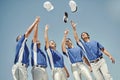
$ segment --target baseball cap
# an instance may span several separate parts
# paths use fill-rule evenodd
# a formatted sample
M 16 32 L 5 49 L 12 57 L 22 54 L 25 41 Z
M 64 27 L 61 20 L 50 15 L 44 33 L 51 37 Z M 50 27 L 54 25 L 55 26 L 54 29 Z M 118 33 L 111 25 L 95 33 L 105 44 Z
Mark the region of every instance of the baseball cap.
M 76 12 L 77 10 L 77 6 L 75 1 L 74 0 L 70 0 L 69 2 L 69 6 L 70 6 L 72 12 Z
M 48 11 L 50 11 L 54 9 L 54 7 L 50 1 L 46 1 L 45 3 L 44 1 L 43 7 Z
M 68 20 L 68 14 L 69 13 L 65 12 L 63 18 L 63 20 L 66 24 Z

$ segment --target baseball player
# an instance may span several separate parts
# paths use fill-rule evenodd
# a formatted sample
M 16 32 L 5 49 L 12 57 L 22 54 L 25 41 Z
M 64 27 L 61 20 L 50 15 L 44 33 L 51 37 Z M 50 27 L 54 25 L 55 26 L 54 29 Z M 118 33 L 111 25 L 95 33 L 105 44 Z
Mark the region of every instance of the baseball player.
M 91 70 L 92 72 L 92 69 L 89 62 L 85 56 L 84 57 L 84 52 L 82 48 L 81 50 L 81 48 L 77 46 L 78 47 L 74 47 L 70 38 L 66 38 L 68 34 L 69 31 L 67 30 L 65 30 L 64 35 L 62 42 L 62 50 L 64 54 L 68 57 L 71 63 L 71 67 L 73 75 L 75 80 L 81 80 L 81 74 L 85 76 L 87 80 L 92 80 L 92 78 L 90 72 Z M 83 60 L 89 67 L 90 71 L 89 71 L 85 65 L 84 66 Z
M 102 46 L 99 42 L 90 40 L 90 37 L 88 33 L 87 32 L 83 32 L 81 35 L 81 37 L 83 41 L 83 42 L 79 40 L 76 30 L 76 25 L 72 20 L 71 23 L 73 30 L 74 37 L 78 45 L 81 45 L 81 42 L 83 44 L 84 48 L 83 50 L 86 50 L 87 56 L 90 61 L 92 67 L 93 73 L 96 79 L 97 80 L 112 80 L 112 78 L 108 70 L 108 68 L 104 58 L 103 59 L 103 54 L 107 55 L 110 59 L 112 62 L 113 63 L 115 63 L 115 61 L 111 54 Z
M 33 23 L 28 29 L 25 34 L 21 36 L 21 35 L 16 38 L 17 43 L 16 48 L 16 52 L 14 62 L 14 64 L 12 68 L 13 79 L 16 80 L 27 80 L 27 68 L 29 65 L 29 51 L 27 46 L 26 43 L 28 37 L 34 28 L 35 26 L 39 21 L 39 17 L 37 17 Z
M 47 65 L 46 57 L 44 53 L 40 48 L 41 44 L 40 46 L 40 41 L 38 39 L 38 24 L 36 24 L 36 27 L 34 29 L 34 34 L 31 46 L 32 55 L 31 59 L 32 69 L 31 71 L 33 80 L 48 80 L 48 77 L 46 69 Z
M 64 64 L 64 60 L 62 54 L 61 56 L 61 52 L 60 54 L 56 49 L 56 44 L 53 40 L 49 41 L 48 38 L 48 25 L 46 25 L 45 30 L 45 36 L 44 34 L 45 38 L 45 49 L 48 56 L 49 63 L 51 68 L 53 72 L 53 80 L 67 80 L 67 79 L 69 76 L 69 74 Z

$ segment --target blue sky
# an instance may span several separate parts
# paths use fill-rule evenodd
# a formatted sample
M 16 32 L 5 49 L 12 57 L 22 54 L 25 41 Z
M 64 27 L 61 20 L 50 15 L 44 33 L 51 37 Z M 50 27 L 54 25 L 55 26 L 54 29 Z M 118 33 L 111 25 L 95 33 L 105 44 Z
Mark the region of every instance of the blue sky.
M 119 67 L 120 69 L 120 59 L 119 55 L 120 51 L 119 47 L 120 43 L 119 44 L 120 39 L 119 35 L 120 29 L 120 1 L 118 0 L 75 0 L 78 6 L 78 11 L 74 13 L 72 13 L 68 4 L 70 0 L 50 0 L 54 6 L 53 10 L 49 12 L 47 11 L 43 8 L 43 3 L 47 0 L 1 0 L 0 3 L 0 54 L 0 76 L 1 80 L 12 80 L 12 78 L 11 69 L 13 64 L 15 53 L 15 48 L 16 44 L 15 40 L 17 35 L 20 34 L 24 34 L 27 29 L 32 23 L 34 20 L 36 16 L 40 16 L 39 33 L 39 40 L 40 40 L 42 44 L 41 48 L 43 49 L 44 47 L 44 26 L 48 23 L 50 27 L 49 32 L 49 39 L 54 39 L 57 44 L 57 48 L 61 53 L 61 42 L 63 37 L 63 33 L 65 29 L 69 29 L 70 31 L 68 36 L 73 40 L 75 46 L 74 36 L 73 38 L 73 36 L 71 27 L 69 21 L 72 20 L 76 22 L 77 24 L 77 30 L 78 34 L 79 34 L 84 31 L 88 32 L 89 33 L 92 40 L 96 40 L 100 42 L 111 54 L 115 58 L 116 62 L 115 64 L 112 64 L 108 57 L 104 56 L 108 65 L 109 70 L 112 76 L 113 76 L 113 80 L 119 80 L 120 78 L 119 71 L 120 73 Z M 69 80 L 73 80 L 73 78 L 68 60 L 64 56 L 65 62 L 65 63 L 70 73 L 70 77 Z M 68 12 L 69 19 L 68 23 L 64 23 L 63 20 L 63 16 L 65 11 Z M 33 33 L 32 32 L 27 42 L 30 51 L 31 40 L 33 35 Z M 28 69 L 28 80 L 32 80 L 31 73 L 31 65 Z M 48 66 L 47 70 L 49 74 L 49 80 L 52 80 L 50 68 Z

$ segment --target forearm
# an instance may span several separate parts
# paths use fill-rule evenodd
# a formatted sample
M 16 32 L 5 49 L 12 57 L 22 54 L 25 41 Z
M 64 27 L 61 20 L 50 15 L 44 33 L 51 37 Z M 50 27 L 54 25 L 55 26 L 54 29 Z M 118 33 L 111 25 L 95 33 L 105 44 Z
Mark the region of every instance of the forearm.
M 48 42 L 48 32 L 49 31 L 45 30 L 45 41 Z
M 66 43 L 66 35 L 64 35 L 62 42 L 62 51 L 65 52 L 66 52 L 65 41 Z
M 79 38 L 76 30 L 73 29 L 74 39 L 75 37 L 76 42 L 79 42 Z
M 38 19 L 36 19 L 33 23 L 27 30 L 25 34 L 25 37 L 28 37 L 34 28 L 37 23 L 38 23 Z
M 91 66 L 87 58 L 85 57 L 84 56 L 83 60 L 90 68 Z
M 113 56 L 105 49 L 101 51 L 103 52 L 103 53 L 110 58 L 111 57 Z
M 34 31 L 33 42 L 37 42 L 38 38 L 38 24 L 34 25 L 36 26 L 34 29 Z
M 45 30 L 44 36 L 45 40 L 45 44 L 46 48 L 49 48 L 49 43 L 48 34 L 48 30 Z
M 111 63 L 115 63 L 115 60 L 112 56 L 108 51 L 104 49 L 105 50 L 102 50 L 103 53 L 109 57 L 109 59 L 113 62 Z
M 76 24 L 72 21 L 71 20 L 71 25 L 73 30 L 73 34 L 76 41 L 77 43 L 79 40 L 79 38 L 76 31 Z
M 66 67 L 64 67 L 65 73 L 66 71 L 66 76 L 69 77 L 70 76 L 68 71 Z

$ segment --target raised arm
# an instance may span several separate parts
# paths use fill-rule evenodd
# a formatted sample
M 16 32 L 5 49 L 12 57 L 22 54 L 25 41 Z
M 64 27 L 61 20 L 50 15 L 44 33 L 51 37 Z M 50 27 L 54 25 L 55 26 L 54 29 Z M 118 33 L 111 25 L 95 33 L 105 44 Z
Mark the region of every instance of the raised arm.
M 114 62 L 115 64 L 115 60 L 109 52 L 105 49 L 101 49 L 102 52 L 109 57 L 113 64 Z
M 76 24 L 72 21 L 71 20 L 71 24 L 73 31 L 74 37 L 77 43 L 79 42 L 79 38 L 76 30 Z
M 62 47 L 61 45 L 62 49 L 62 52 L 66 53 L 66 47 L 65 42 L 66 44 L 66 38 L 68 34 L 69 30 L 65 30 L 64 32 L 64 36 L 62 42 Z
M 47 50 L 49 48 L 49 44 L 48 33 L 48 25 L 46 25 L 45 28 L 44 36 L 45 40 L 45 45 Z
M 39 22 L 40 18 L 38 16 L 33 23 L 27 30 L 25 34 L 25 37 L 28 38 L 28 37 L 34 28 L 37 23 Z
M 80 45 L 85 52 L 86 52 L 84 47 L 79 38 L 76 30 L 76 24 L 72 21 L 71 20 L 71 25 L 73 29 L 73 34 L 75 39 L 77 43 L 78 45 L 79 43 L 79 47 Z
M 33 43 L 36 43 L 38 39 L 38 24 L 36 24 L 34 30 Z

